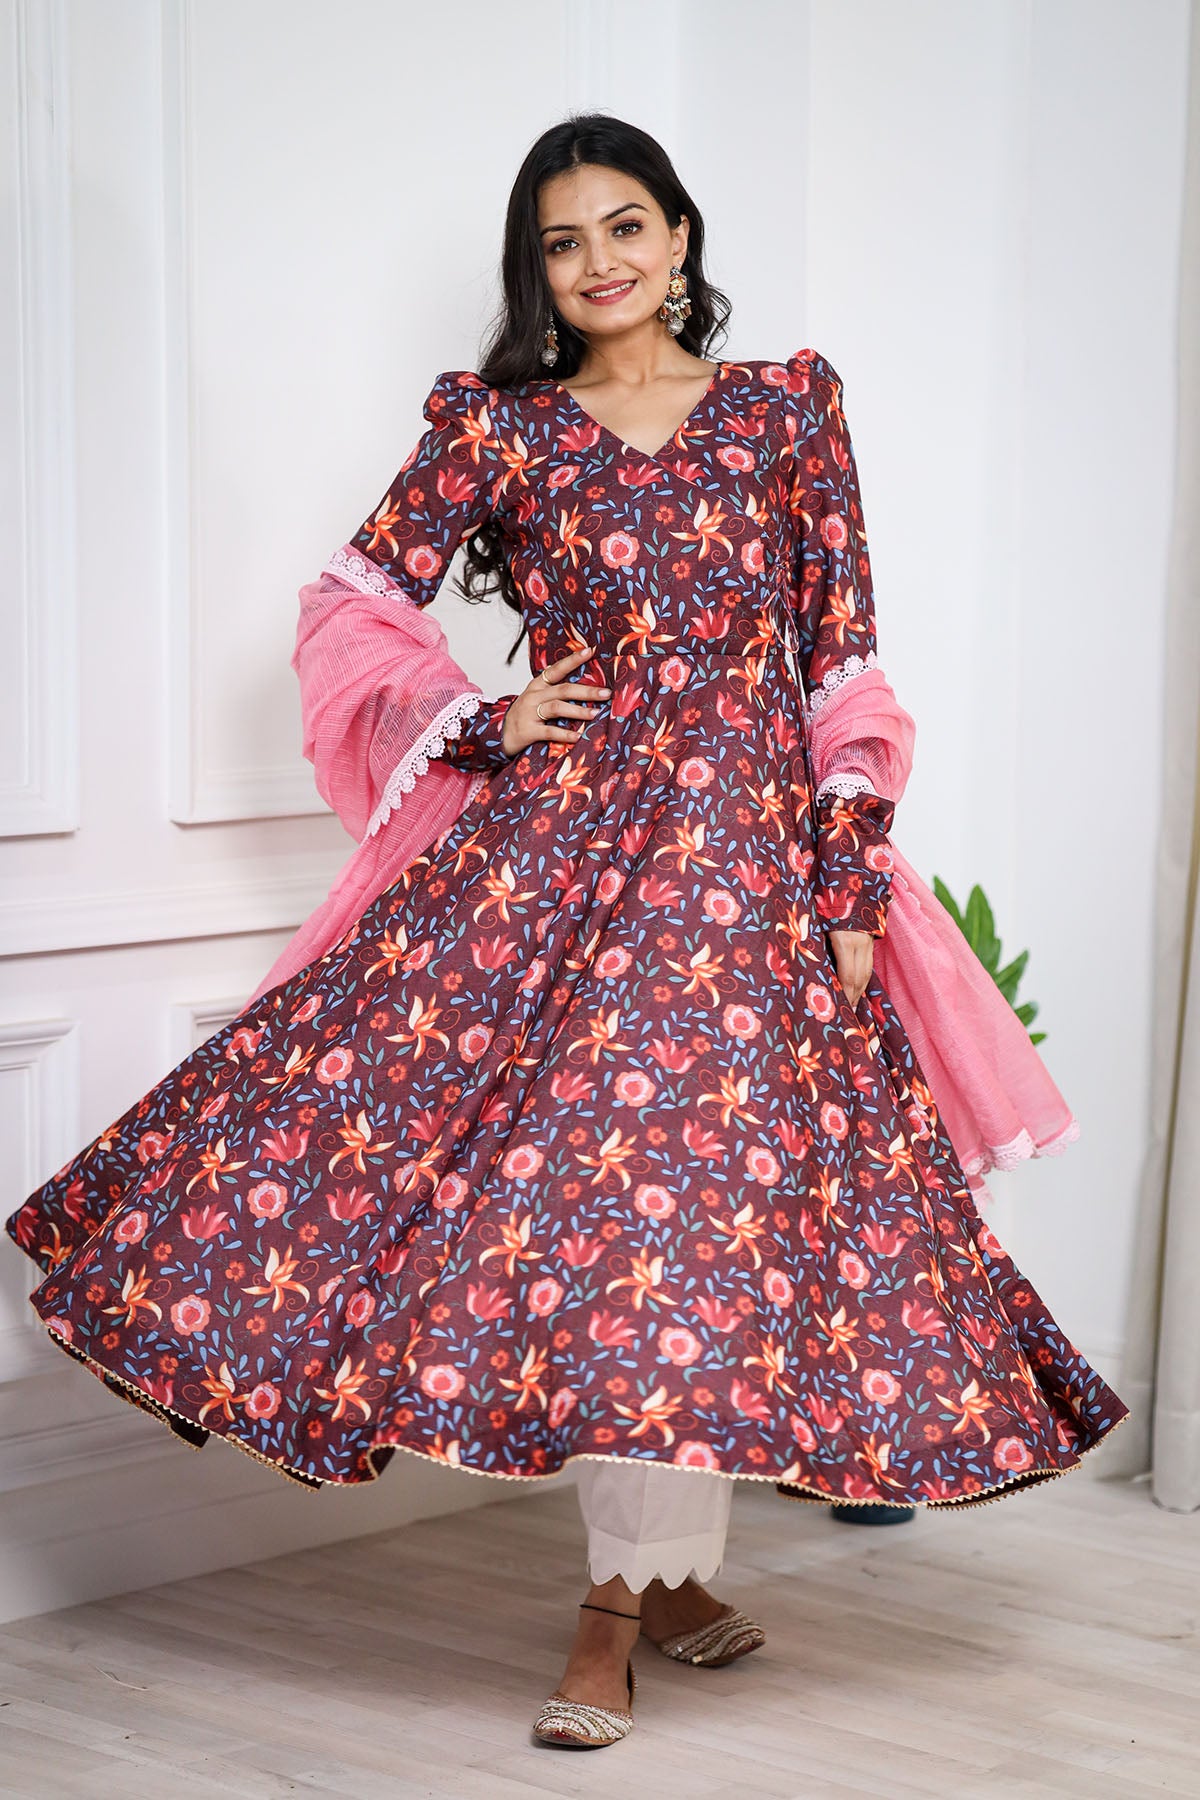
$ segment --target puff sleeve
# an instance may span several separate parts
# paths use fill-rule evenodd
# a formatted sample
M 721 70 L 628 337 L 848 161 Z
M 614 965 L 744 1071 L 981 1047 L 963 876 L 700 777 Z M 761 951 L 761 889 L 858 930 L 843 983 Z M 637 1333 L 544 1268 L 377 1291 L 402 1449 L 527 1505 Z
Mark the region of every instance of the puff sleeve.
M 874 593 L 855 457 L 841 401 L 842 385 L 835 368 L 815 350 L 802 349 L 787 361 L 795 424 L 791 463 L 790 506 L 796 527 L 793 584 L 807 722 L 811 723 L 826 700 L 845 683 L 877 663 Z M 840 751 L 837 767 L 818 784 L 814 797 L 817 858 L 814 873 L 815 908 L 827 929 L 859 930 L 883 936 L 891 887 L 892 854 L 888 837 L 896 803 L 874 789 L 875 747 L 869 739 Z
M 503 469 L 497 430 L 498 393 L 471 371 L 446 371 L 439 375 L 423 406 L 427 427 L 378 503 L 351 539 L 349 548 L 376 565 L 413 605 L 424 609 L 437 597 L 457 547 L 491 515 Z M 508 693 L 491 702 L 481 698 L 475 709 L 450 722 L 440 746 L 431 746 L 431 755 L 462 768 L 487 772 L 510 761 L 501 741 L 507 706 L 516 696 Z

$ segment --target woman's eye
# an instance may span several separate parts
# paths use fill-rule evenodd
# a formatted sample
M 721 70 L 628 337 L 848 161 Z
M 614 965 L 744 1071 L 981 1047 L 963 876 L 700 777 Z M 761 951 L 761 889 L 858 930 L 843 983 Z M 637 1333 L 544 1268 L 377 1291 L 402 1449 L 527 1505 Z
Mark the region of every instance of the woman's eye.
M 614 234 L 629 231 L 636 233 L 642 229 L 641 221 L 635 220 L 627 220 L 619 223 L 614 229 Z M 562 239 L 554 242 L 549 249 L 549 254 L 554 255 L 577 244 L 577 240 L 569 239 Z

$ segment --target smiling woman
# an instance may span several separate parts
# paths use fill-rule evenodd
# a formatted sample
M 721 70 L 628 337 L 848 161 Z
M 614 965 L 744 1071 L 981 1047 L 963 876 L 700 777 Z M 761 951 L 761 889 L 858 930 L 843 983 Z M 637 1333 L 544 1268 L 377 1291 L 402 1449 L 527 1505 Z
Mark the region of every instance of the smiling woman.
M 888 834 L 911 761 L 912 725 L 878 666 L 870 557 L 840 375 L 816 348 L 734 362 L 711 356 L 725 305 L 702 275 L 702 222 L 660 145 L 621 121 L 584 117 L 553 128 L 531 149 L 513 190 L 504 249 L 505 311 L 480 368 L 438 374 L 425 403 L 426 427 L 371 510 L 304 590 L 295 658 L 317 783 L 363 842 L 325 905 L 288 948 L 256 998 L 28 1200 L 8 1228 L 45 1274 L 32 1302 L 58 1346 L 195 1445 L 216 1434 L 308 1487 L 374 1480 L 399 1451 L 498 1479 L 534 1481 L 576 1463 L 591 1585 L 563 1678 L 535 1722 L 546 1743 L 614 1744 L 631 1730 L 635 1639 L 688 1666 L 725 1664 L 762 1646 L 763 1629 L 700 1585 L 721 1567 L 733 1481 L 756 1481 L 808 1502 L 944 1509 L 977 1505 L 1071 1471 L 1126 1410 L 1069 1342 L 979 1215 L 958 1149 L 873 954 L 896 914 L 897 943 L 940 946 Z M 464 540 L 472 598 L 493 579 L 527 626 L 531 681 L 485 704 L 426 613 Z M 1033 1153 L 1070 1137 L 1071 1116 L 1014 1017 L 991 981 L 978 1038 L 950 1013 L 954 1072 L 1012 1067 L 1012 1124 Z M 896 996 L 920 985 L 898 954 Z M 947 991 L 969 988 L 949 951 Z

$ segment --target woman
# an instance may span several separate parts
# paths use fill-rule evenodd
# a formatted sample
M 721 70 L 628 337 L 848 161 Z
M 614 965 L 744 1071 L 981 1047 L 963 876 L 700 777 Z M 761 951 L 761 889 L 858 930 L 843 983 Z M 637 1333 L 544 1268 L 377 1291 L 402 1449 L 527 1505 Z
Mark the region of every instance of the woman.
M 592 1580 L 563 1678 L 534 1727 L 548 1743 L 614 1743 L 633 1726 L 631 1648 L 639 1632 L 679 1661 L 722 1664 L 761 1645 L 762 1629 L 700 1586 L 720 1566 L 734 1478 L 768 1481 L 795 1498 L 903 1507 L 972 1505 L 1071 1469 L 1126 1410 L 1066 1340 L 978 1215 L 965 1166 L 1061 1146 L 1075 1124 L 992 983 L 968 1011 L 973 962 L 887 836 L 910 762 L 912 724 L 878 668 L 868 549 L 838 374 L 817 350 L 735 364 L 707 355 L 727 308 L 703 276 L 701 217 L 658 144 L 632 127 L 600 115 L 567 121 L 539 139 L 519 173 L 508 210 L 502 319 L 480 370 L 439 375 L 424 407 L 428 428 L 368 520 L 305 590 L 296 656 L 318 784 L 362 842 L 333 894 L 280 958 L 262 994 L 28 1201 L 8 1228 L 48 1274 L 32 1301 L 58 1344 L 195 1444 L 214 1431 L 307 1486 L 373 1479 L 397 1448 L 505 1479 L 535 1479 L 576 1460 Z M 425 613 L 464 537 L 470 592 L 496 585 L 527 626 L 532 680 L 485 705 Z M 950 971 L 939 994 L 928 976 L 938 954 Z

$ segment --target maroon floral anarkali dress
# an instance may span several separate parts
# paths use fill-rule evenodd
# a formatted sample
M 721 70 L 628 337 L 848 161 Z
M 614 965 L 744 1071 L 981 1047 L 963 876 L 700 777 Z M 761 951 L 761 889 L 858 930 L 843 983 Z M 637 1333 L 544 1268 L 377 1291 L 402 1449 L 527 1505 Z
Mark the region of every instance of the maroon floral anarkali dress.
M 808 710 L 876 660 L 871 575 L 837 372 L 812 349 L 780 362 L 725 363 L 673 439 L 647 457 L 601 426 L 553 379 L 502 392 L 461 371 L 440 376 L 425 405 L 428 428 L 375 512 L 329 565 L 343 579 L 421 607 L 433 600 L 457 543 L 489 516 L 499 520 L 522 601 L 534 670 L 589 641 L 597 652 L 583 675 L 614 690 L 575 744 L 502 751 L 503 698 L 470 717 L 443 754 L 487 777 L 464 811 L 332 949 L 222 1028 L 39 1191 L 8 1221 L 11 1234 L 46 1273 L 32 1301 L 57 1343 L 194 1444 L 217 1432 L 304 1484 L 364 1482 L 399 1448 L 496 1477 L 538 1478 L 577 1456 L 644 1459 L 775 1482 L 797 1498 L 964 1505 L 1071 1469 L 1126 1411 L 1066 1338 L 981 1219 L 899 1019 L 875 975 L 853 1009 L 836 979 L 828 929 L 886 930 L 893 803 L 850 780 L 813 795 L 805 755 Z

